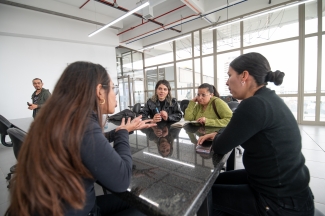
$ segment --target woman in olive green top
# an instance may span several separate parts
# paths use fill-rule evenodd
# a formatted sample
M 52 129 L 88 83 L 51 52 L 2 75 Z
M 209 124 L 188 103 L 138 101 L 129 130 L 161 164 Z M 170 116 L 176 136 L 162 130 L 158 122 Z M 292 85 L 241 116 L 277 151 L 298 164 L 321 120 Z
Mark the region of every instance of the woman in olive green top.
M 185 111 L 184 119 L 192 121 L 195 120 L 199 123 L 206 126 L 219 127 L 226 127 L 230 120 L 232 116 L 232 112 L 229 107 L 224 101 L 219 98 L 219 94 L 214 86 L 207 83 L 203 83 L 205 84 L 200 85 L 198 89 L 198 93 L 196 97 L 190 101 L 186 110 Z M 215 108 L 213 107 L 213 103 L 215 104 Z

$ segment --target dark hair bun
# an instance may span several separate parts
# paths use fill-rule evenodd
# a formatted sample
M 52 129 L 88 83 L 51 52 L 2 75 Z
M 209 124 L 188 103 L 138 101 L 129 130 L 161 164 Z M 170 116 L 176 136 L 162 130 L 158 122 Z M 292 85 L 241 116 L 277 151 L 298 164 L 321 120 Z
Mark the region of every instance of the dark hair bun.
M 283 81 L 283 78 L 285 75 L 286 74 L 278 70 L 274 71 L 276 72 L 269 71 L 266 76 L 265 78 L 265 82 L 273 82 L 276 86 L 281 85 Z

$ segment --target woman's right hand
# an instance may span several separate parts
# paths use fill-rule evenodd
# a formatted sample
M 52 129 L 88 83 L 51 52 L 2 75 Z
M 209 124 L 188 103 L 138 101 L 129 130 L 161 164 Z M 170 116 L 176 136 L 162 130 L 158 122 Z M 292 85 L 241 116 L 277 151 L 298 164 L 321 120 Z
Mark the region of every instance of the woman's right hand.
M 195 97 L 191 100 L 196 103 L 197 101 L 198 103 L 197 97 Z
M 215 132 L 213 133 L 204 135 L 204 136 L 199 137 L 197 144 L 198 145 L 202 145 L 202 143 L 206 140 L 213 140 L 214 138 L 217 134 L 217 132 Z
M 139 115 L 139 116 L 135 118 L 131 121 L 131 118 L 128 118 L 127 122 L 125 124 L 125 118 L 122 118 L 121 124 L 120 126 L 116 128 L 116 132 L 117 131 L 121 129 L 125 129 L 129 132 L 136 130 L 139 130 L 155 126 L 157 125 L 154 123 L 152 123 L 152 120 L 142 120 L 142 115 Z
M 153 122 L 159 122 L 163 119 L 162 118 L 160 114 L 161 113 L 156 113 L 158 114 L 155 114 L 153 118 Z

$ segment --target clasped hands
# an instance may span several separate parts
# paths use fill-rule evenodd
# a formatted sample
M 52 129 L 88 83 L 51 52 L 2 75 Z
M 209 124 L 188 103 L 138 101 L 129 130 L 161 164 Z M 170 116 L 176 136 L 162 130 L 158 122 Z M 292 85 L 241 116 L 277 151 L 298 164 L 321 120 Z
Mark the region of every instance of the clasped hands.
M 155 126 L 158 124 L 152 123 L 153 122 L 151 119 L 147 120 L 142 120 L 142 115 L 139 115 L 139 116 L 135 118 L 131 121 L 131 118 L 128 118 L 127 122 L 125 122 L 125 118 L 122 118 L 121 125 L 116 128 L 116 131 L 123 129 L 125 129 L 129 132 L 136 130 L 139 130 Z
M 162 110 L 161 112 L 160 110 L 160 113 L 155 114 L 153 118 L 153 122 L 160 122 L 162 119 L 166 121 L 168 120 L 168 113 L 166 111 Z

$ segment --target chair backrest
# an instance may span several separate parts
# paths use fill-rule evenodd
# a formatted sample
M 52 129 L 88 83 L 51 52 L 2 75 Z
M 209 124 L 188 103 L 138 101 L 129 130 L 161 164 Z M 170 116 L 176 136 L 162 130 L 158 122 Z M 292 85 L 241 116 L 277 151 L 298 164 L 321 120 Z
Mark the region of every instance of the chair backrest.
M 5 138 L 7 134 L 8 136 L 7 130 L 12 127 L 12 125 L 6 118 L 1 115 L 0 116 L 0 126 L 1 142 L 2 144 L 8 147 L 12 147 L 12 144 L 10 143 L 6 143 Z
M 230 109 L 234 112 L 237 108 L 239 104 L 239 102 L 237 101 L 231 101 L 227 103 Z
M 13 148 L 14 154 L 17 160 L 18 157 L 18 154 L 19 152 L 24 139 L 26 137 L 26 133 L 20 130 L 21 129 L 13 128 L 9 128 L 7 131 L 9 136 L 11 139 L 13 144 Z
M 181 101 L 180 104 L 181 112 L 182 110 L 183 114 L 185 114 L 185 110 L 187 107 L 189 103 L 189 100 L 185 99 Z
M 141 103 L 136 103 L 136 105 L 135 103 L 132 109 L 132 110 L 136 115 L 136 117 L 139 113 L 141 109 Z

